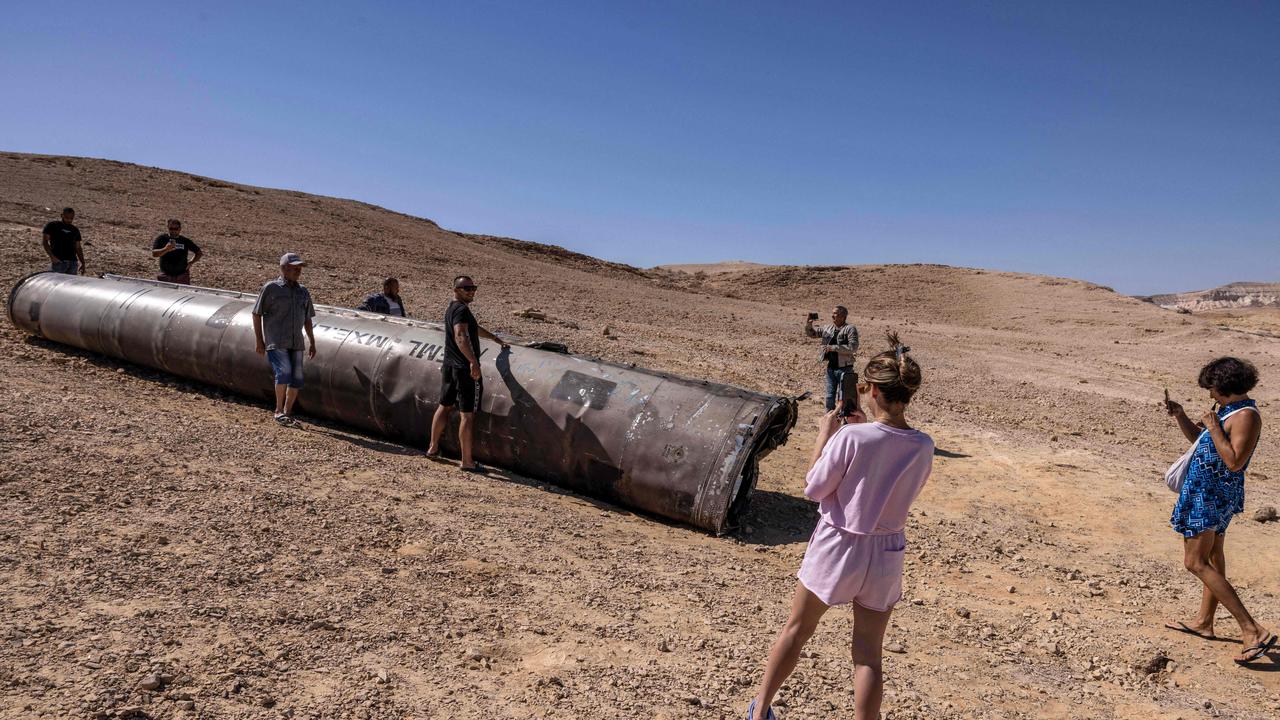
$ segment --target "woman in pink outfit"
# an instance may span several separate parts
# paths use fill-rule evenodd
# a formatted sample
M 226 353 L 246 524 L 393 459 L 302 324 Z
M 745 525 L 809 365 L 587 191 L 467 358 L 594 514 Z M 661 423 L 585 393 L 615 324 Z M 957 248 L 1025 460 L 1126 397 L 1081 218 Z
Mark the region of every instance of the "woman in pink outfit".
M 830 606 L 852 603 L 854 614 L 852 657 L 855 667 L 855 717 L 859 720 L 877 719 L 884 689 L 881 663 L 883 638 L 893 607 L 900 598 L 906 540 L 903 532 L 908 511 L 931 471 L 934 443 L 928 435 L 910 427 L 903 413 L 922 381 L 921 369 L 893 332 L 887 335 L 892 349 L 870 359 L 858 389 L 867 398 L 871 422 L 859 413 L 841 427 L 838 410 L 826 414 L 820 422 L 811 467 L 806 478 L 805 495 L 819 502 L 819 518 L 799 571 L 789 619 L 773 645 L 760 687 L 748 710 L 748 720 L 771 720 L 775 716 L 770 706 L 778 689 L 793 671 L 802 648 Z

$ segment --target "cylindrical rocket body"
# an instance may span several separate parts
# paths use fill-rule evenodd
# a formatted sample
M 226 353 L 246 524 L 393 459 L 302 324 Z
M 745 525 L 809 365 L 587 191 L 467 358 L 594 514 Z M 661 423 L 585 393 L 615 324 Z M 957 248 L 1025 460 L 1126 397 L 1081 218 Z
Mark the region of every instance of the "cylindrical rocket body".
M 758 458 L 784 442 L 795 421 L 795 402 L 730 386 L 511 344 L 509 351 L 481 340 L 484 395 L 475 425 L 475 455 L 479 460 L 591 496 L 717 532 L 725 531 L 745 506 L 754 485 Z M 99 278 L 39 272 L 17 283 L 10 295 L 8 311 L 13 324 L 41 337 L 154 368 L 266 400 L 274 399 L 272 374 L 265 358 L 256 354 L 251 312 L 256 295 L 111 276 Z M 314 320 L 317 356 L 305 362 L 305 383 L 297 403 L 304 412 L 423 446 L 442 390 L 443 325 L 319 305 Z M 444 448 L 456 451 L 456 412 Z

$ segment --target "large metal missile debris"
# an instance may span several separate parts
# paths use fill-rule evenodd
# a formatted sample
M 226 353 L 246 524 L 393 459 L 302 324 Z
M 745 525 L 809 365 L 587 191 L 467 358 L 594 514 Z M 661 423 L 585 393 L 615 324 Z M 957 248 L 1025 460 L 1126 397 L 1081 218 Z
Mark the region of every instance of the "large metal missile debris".
M 512 343 L 510 350 L 484 340 L 481 345 L 485 393 L 476 421 L 475 456 L 482 461 L 619 505 L 642 510 L 718 533 L 729 529 L 747 505 L 756 480 L 759 458 L 786 441 L 797 414 L 792 399 Z M 266 358 L 256 355 L 251 310 L 257 295 L 114 276 L 98 278 L 45 272 L 25 277 L 10 292 L 8 312 L 15 326 L 50 340 L 147 366 L 273 402 L 273 382 Z M 314 320 L 317 355 L 305 364 L 305 385 L 297 400 L 302 411 L 423 446 L 440 396 L 444 330 L 441 324 L 319 305 Z M 445 449 L 456 452 L 456 431 L 445 432 Z

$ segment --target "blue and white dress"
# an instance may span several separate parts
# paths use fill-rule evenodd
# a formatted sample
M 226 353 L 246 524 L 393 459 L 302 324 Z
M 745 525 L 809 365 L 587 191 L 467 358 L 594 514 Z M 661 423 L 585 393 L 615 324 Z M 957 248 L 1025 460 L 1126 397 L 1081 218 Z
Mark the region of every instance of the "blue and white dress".
M 1171 517 L 1171 523 L 1175 531 L 1188 538 L 1210 530 L 1220 533 L 1225 532 L 1234 514 L 1242 512 L 1244 508 L 1244 473 L 1250 461 L 1238 471 L 1230 471 L 1218 453 L 1208 430 L 1201 432 L 1189 464 L 1187 475 Z M 1228 413 L 1247 407 L 1257 408 L 1254 399 L 1244 399 L 1222 407 L 1216 412 L 1220 422 Z

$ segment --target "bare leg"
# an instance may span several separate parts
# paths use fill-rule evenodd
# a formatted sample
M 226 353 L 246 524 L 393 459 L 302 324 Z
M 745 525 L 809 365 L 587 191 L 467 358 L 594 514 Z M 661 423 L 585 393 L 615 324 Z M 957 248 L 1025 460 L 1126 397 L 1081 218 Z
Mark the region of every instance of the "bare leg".
M 299 390 L 296 388 L 290 386 L 286 389 L 283 413 L 291 417 L 293 412 L 293 407 L 297 398 Z
M 278 384 L 274 385 L 276 402 L 275 410 L 275 414 L 279 415 L 285 412 L 285 400 L 287 385 L 285 384 Z
M 1214 628 L 1216 613 L 1219 603 L 1209 586 L 1202 583 L 1202 596 L 1198 612 L 1193 620 L 1184 622 L 1176 620 L 1166 623 L 1166 627 L 1173 629 L 1179 629 L 1185 627 L 1206 638 L 1216 638 Z M 1225 578 L 1226 568 L 1224 550 L 1225 535 L 1215 534 L 1215 541 L 1209 559 L 1209 564 Z
M 878 718 L 883 695 L 882 649 L 884 634 L 893 610 L 876 611 L 863 607 L 855 602 L 853 606 L 855 615 L 852 644 L 852 658 L 855 665 L 854 688 L 855 720 L 874 720 Z
M 1219 604 L 1217 599 L 1206 585 L 1203 589 L 1199 614 L 1197 615 L 1195 628 L 1212 636 L 1216 612 Z M 1225 535 L 1215 533 L 1215 542 L 1209 560 L 1210 565 L 1225 578 L 1227 574 L 1224 549 Z
M 778 690 L 786 679 L 793 672 L 804 644 L 812 635 L 828 607 L 802 584 L 797 582 L 789 618 L 772 647 L 756 698 L 756 720 L 763 720 Z
M 460 417 L 459 438 L 461 450 L 461 466 L 464 468 L 470 468 L 476 466 L 472 457 L 473 443 L 473 425 L 475 413 L 461 412 Z
M 449 417 L 452 406 L 439 405 L 434 413 L 430 433 L 430 443 L 427 451 L 430 455 L 439 453 L 439 444 Z
M 1184 543 L 1184 567 L 1203 582 L 1220 604 L 1226 608 L 1240 625 L 1243 646 L 1247 648 L 1265 640 L 1269 637 L 1269 631 L 1257 624 L 1244 606 L 1237 593 L 1224 576 L 1210 562 L 1217 540 L 1217 532 L 1207 531 L 1192 538 L 1185 538 Z

